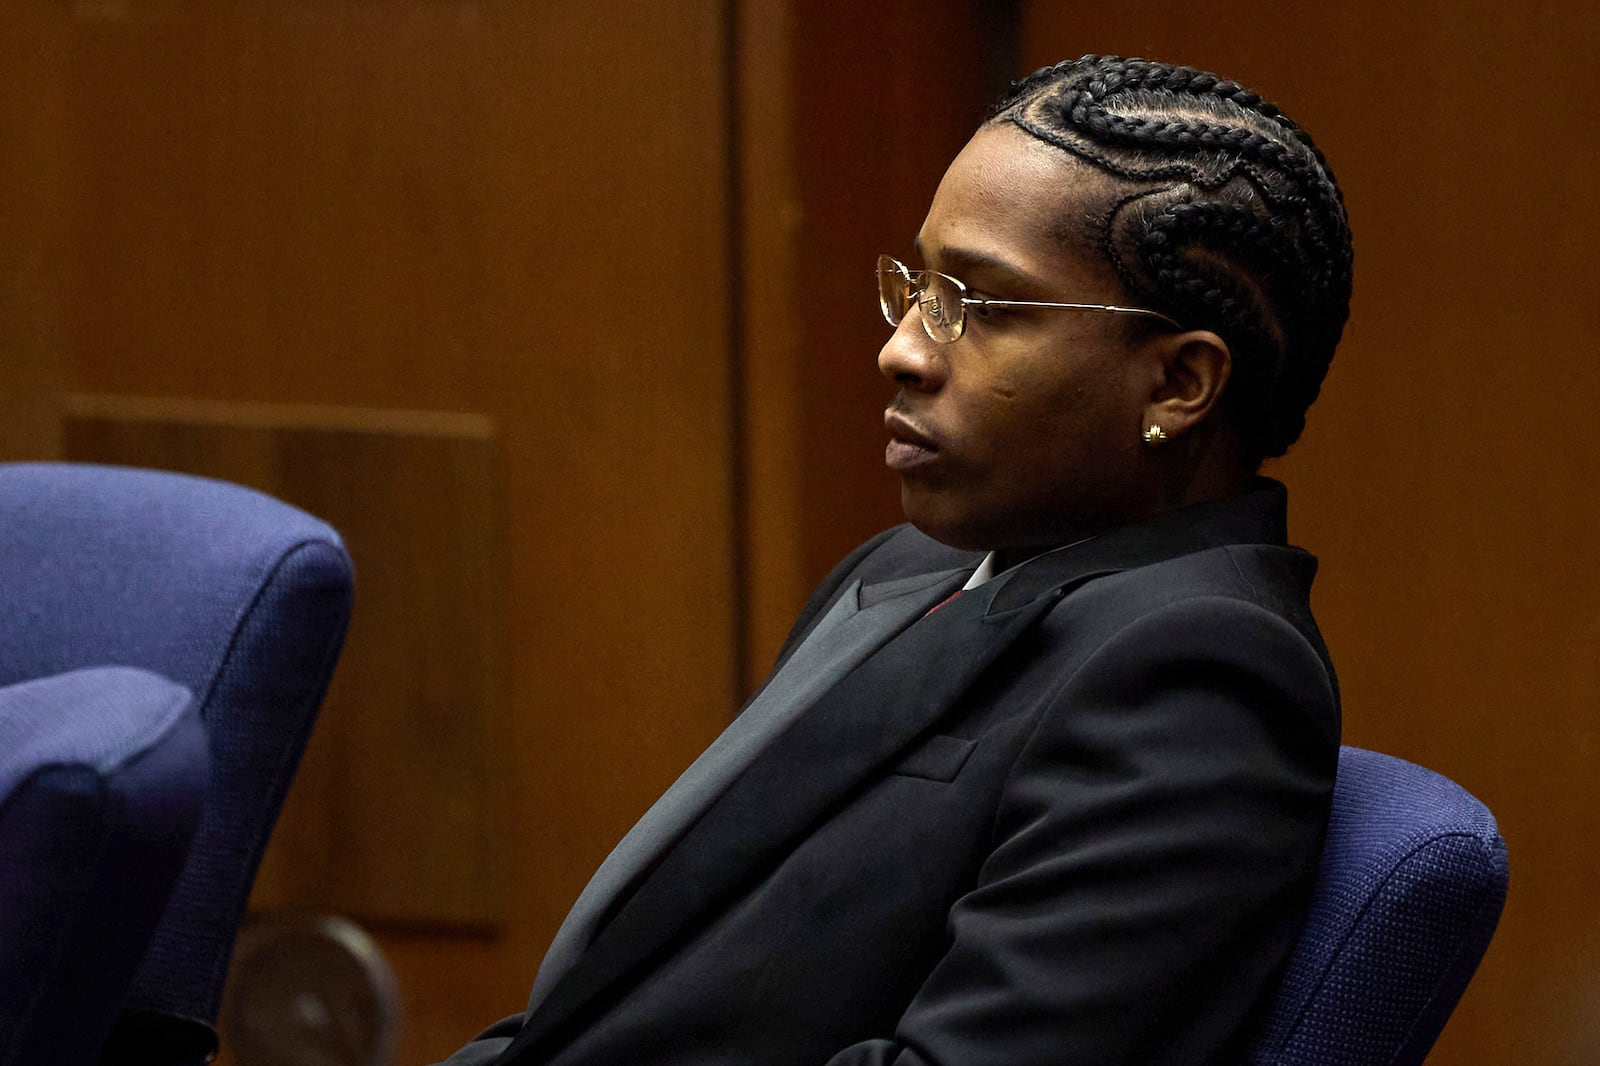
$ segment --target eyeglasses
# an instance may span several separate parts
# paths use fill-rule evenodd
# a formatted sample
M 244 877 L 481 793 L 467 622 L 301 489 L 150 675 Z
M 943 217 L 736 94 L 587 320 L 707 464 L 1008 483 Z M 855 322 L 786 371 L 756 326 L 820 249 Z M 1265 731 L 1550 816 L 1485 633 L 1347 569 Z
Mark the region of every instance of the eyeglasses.
M 1179 329 L 1184 328 L 1175 320 L 1159 312 L 1141 308 L 1099 304 L 988 299 L 968 296 L 967 285 L 952 276 L 934 271 L 912 270 L 890 255 L 879 255 L 876 269 L 880 307 L 887 323 L 897 327 L 914 304 L 920 309 L 921 324 L 928 336 L 936 342 L 949 343 L 958 339 L 964 332 L 968 307 L 1017 307 L 1061 309 L 1153 317 Z

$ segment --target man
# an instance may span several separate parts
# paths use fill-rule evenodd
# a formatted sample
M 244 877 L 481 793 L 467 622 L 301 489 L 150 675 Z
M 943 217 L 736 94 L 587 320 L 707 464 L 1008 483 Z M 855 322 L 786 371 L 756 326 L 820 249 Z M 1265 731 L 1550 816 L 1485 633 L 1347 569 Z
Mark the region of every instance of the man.
M 916 241 L 926 271 L 881 258 L 879 296 L 894 331 L 878 362 L 898 390 L 886 413 L 888 465 L 899 472 L 908 525 L 878 536 L 842 562 L 808 601 L 773 674 L 729 729 L 620 843 L 573 909 L 541 967 L 528 1009 L 463 1048 L 449 1064 L 856 1064 L 1217 1063 L 1238 1061 L 1290 946 L 1318 855 L 1338 752 L 1338 687 L 1307 604 L 1315 560 L 1285 543 L 1285 492 L 1254 471 L 1297 438 L 1347 317 L 1351 259 L 1342 198 L 1310 138 L 1260 98 L 1211 74 L 1144 61 L 1088 56 L 1019 81 L 947 171 Z

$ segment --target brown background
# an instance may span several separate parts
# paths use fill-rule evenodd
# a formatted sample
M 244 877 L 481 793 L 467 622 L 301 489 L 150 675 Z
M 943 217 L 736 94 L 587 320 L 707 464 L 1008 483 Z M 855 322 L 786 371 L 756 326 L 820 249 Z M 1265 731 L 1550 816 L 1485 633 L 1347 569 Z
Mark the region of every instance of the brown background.
M 940 172 L 1007 76 L 1084 50 L 1146 54 L 1208 66 L 1263 89 L 1315 133 L 1342 177 L 1358 237 L 1353 323 L 1303 443 L 1273 471 L 1294 487 L 1294 534 L 1324 559 L 1316 606 L 1343 675 L 1347 741 L 1409 757 L 1453 776 L 1492 805 L 1511 846 L 1514 886 L 1498 938 L 1431 1061 L 1462 1065 L 1588 1062 L 1600 1046 L 1600 872 L 1586 854 L 1600 827 L 1600 577 L 1592 560 L 1600 473 L 1589 407 L 1600 386 L 1600 249 L 1589 190 L 1600 163 L 1592 92 L 1600 17 L 1580 0 L 1137 5 L 1035 3 L 752 0 L 410 0 L 4 0 L 0 14 L 0 458 L 61 457 L 166 465 L 265 486 L 343 528 L 359 568 L 358 612 L 348 651 L 260 883 L 256 904 L 348 912 L 380 936 L 405 997 L 399 1062 L 431 1062 L 519 1003 L 559 918 L 610 845 L 710 738 L 767 662 L 805 590 L 842 551 L 896 516 L 894 482 L 882 473 L 871 256 L 907 249 Z

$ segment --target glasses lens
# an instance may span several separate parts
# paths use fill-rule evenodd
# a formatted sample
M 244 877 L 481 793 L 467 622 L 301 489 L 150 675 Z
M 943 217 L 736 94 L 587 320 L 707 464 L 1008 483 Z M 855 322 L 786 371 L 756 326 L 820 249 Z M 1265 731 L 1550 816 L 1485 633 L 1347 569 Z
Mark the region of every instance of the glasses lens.
M 887 322 L 893 326 L 898 326 L 909 308 L 911 300 L 911 280 L 907 268 L 891 256 L 881 254 L 877 261 L 877 277 L 880 308 Z
M 917 298 L 924 327 L 932 339 L 942 342 L 952 342 L 961 335 L 964 325 L 964 309 L 961 287 L 952 277 L 927 270 L 918 280 L 923 283 Z

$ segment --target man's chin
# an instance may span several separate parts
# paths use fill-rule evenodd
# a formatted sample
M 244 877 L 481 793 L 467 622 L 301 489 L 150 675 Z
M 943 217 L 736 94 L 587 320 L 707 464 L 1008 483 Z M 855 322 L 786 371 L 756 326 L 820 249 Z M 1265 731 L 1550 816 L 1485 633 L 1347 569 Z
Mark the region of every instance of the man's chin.
M 925 535 L 950 547 L 971 551 L 988 551 L 992 546 L 986 538 L 959 514 L 953 513 L 951 508 L 937 505 L 942 501 L 929 499 L 927 494 L 902 485 L 902 509 L 907 521 Z

